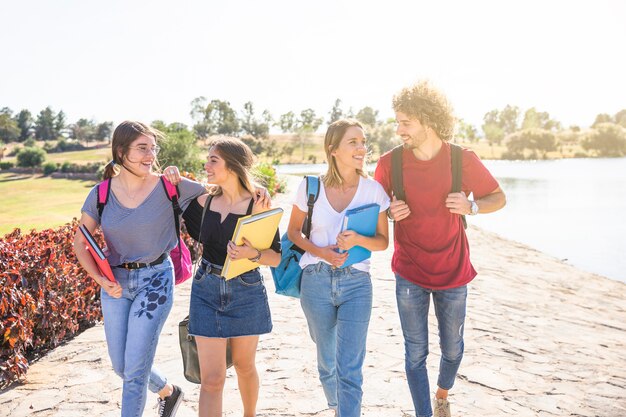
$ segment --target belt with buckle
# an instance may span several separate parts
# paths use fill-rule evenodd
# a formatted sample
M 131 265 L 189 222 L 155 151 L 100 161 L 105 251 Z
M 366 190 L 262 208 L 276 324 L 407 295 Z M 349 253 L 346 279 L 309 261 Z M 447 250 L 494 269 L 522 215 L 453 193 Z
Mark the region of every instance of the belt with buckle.
M 158 258 L 154 261 L 149 263 L 129 262 L 121 264 L 116 266 L 118 268 L 123 268 L 131 270 L 136 269 L 138 269 L 150 266 L 154 266 L 160 264 L 166 259 L 168 255 L 165 253 Z
M 201 262 L 205 269 L 205 272 L 211 274 L 217 275 L 221 275 L 223 267 L 224 266 L 215 265 L 209 262 L 202 258 L 202 262 Z

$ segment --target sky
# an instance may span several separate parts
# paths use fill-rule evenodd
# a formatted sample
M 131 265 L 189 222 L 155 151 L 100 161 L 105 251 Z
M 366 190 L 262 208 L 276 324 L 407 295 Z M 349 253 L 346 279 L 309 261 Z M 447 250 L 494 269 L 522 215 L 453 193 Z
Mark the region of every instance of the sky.
M 284 113 L 311 108 L 326 119 L 337 97 L 345 110 L 372 106 L 383 118 L 392 117 L 391 98 L 400 88 L 426 77 L 447 93 L 459 117 L 479 127 L 486 112 L 509 105 L 546 111 L 564 125 L 590 126 L 599 112 L 613 114 L 626 107 L 626 24 L 626 1 L 499 0 L 489 1 L 367 1 L 180 0 L 176 2 L 159 0 L 58 0 L 0 0 L 0 57 L 0 106 L 16 111 L 27 109 L 35 114 L 47 106 L 64 111 L 70 123 L 82 118 L 118 123 L 126 119 L 191 123 L 191 101 L 200 96 L 228 101 L 239 111 L 245 102 L 252 101 L 258 114 L 267 108 L 275 118 Z

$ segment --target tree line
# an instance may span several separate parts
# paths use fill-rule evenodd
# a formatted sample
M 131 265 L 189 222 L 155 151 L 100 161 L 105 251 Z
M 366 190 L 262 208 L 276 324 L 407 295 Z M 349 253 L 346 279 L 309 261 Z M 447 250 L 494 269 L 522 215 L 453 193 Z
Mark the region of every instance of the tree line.
M 7 107 L 0 108 L 0 140 L 6 143 L 13 142 L 24 142 L 30 138 L 46 141 L 59 139 L 61 136 L 85 142 L 108 139 L 112 135 L 113 122 L 96 123 L 92 120 L 82 118 L 73 123 L 68 123 L 65 114 L 62 110 L 56 112 L 49 106 L 42 110 L 34 117 L 29 110 L 23 109 L 13 115 L 13 111 Z
M 240 137 L 258 154 L 266 153 L 269 157 L 277 158 L 285 154 L 291 156 L 298 145 L 305 161 L 305 146 L 324 122 L 328 124 L 343 117 L 354 117 L 366 126 L 370 147 L 381 155 L 395 145 L 395 119 L 380 119 L 378 111 L 368 105 L 356 111 L 343 109 L 341 99 L 337 98 L 326 116 L 319 115 L 311 108 L 287 112 L 275 118 L 268 109 L 258 112 L 250 100 L 238 111 L 226 100 L 198 97 L 192 101 L 190 113 L 193 123 L 192 127 L 177 122 L 167 125 L 161 121 L 154 121 L 153 125 L 168 134 L 170 151 L 181 156 L 186 152 L 196 153 L 193 149 L 195 142 L 220 134 Z M 548 152 L 558 151 L 579 146 L 587 152 L 587 156 L 626 156 L 626 108 L 612 115 L 606 113 L 598 114 L 590 128 L 582 129 L 578 126 L 563 127 L 561 123 L 546 112 L 531 108 L 523 111 L 517 106 L 507 105 L 501 109 L 493 109 L 485 114 L 480 129 L 462 119 L 458 121 L 455 141 L 474 143 L 484 139 L 491 146 L 505 146 L 507 150 L 502 157 L 509 159 L 545 158 Z M 69 138 L 87 144 L 91 141 L 110 139 L 113 127 L 112 122 L 98 123 L 92 120 L 82 118 L 73 123 L 67 123 L 63 110 L 56 112 L 49 106 L 42 110 L 35 117 L 26 109 L 14 113 L 8 106 L 0 109 L 0 140 L 4 142 L 24 142 L 32 138 L 45 141 Z M 269 134 L 272 126 L 284 133 L 293 135 L 293 141 L 279 148 Z M 57 150 L 67 150 L 67 145 L 63 141 Z
M 548 152 L 557 151 L 563 152 L 564 148 L 571 148 L 578 145 L 591 154 L 586 156 L 615 157 L 626 155 L 626 108 L 612 115 L 606 113 L 598 114 L 590 128 L 585 130 L 576 125 L 564 128 L 560 122 L 553 118 L 546 112 L 539 111 L 533 107 L 522 113 L 519 107 L 508 105 L 501 109 L 494 109 L 485 114 L 481 128 L 485 138 L 490 145 L 506 145 L 507 151 L 502 157 L 506 159 L 528 159 L 545 158 Z M 461 120 L 458 127 L 457 137 L 472 142 L 478 141 L 479 137 L 475 128 Z
M 277 157 L 283 154 L 291 155 L 295 151 L 295 146 L 299 145 L 302 155 L 302 160 L 305 160 L 305 146 L 313 135 L 324 122 L 324 118 L 316 113 L 314 109 L 308 107 L 298 112 L 290 111 L 275 118 L 267 108 L 260 113 L 256 112 L 253 102 L 246 102 L 239 114 L 227 101 L 215 99 L 209 101 L 204 97 L 198 97 L 192 101 L 191 117 L 194 122 L 192 129 L 197 138 L 207 138 L 213 135 L 221 134 L 241 137 L 252 149 L 256 153 L 265 153 L 272 157 Z M 377 147 L 379 152 L 383 152 L 391 148 L 394 135 L 394 128 L 387 126 L 391 121 L 383 121 L 378 119 L 378 111 L 371 107 L 367 106 L 354 113 L 351 109 L 345 112 L 341 107 L 341 100 L 337 98 L 325 122 L 329 124 L 343 117 L 354 117 L 364 124 L 368 130 L 368 136 L 370 144 Z M 275 141 L 268 141 L 270 130 L 273 126 L 285 134 L 294 134 L 294 143 L 284 145 L 281 150 L 277 148 Z

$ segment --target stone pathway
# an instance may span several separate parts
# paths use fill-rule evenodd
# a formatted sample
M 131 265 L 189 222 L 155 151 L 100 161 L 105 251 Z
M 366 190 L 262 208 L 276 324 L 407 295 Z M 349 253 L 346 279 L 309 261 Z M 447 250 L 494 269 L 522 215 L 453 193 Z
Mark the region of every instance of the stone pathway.
M 466 352 L 451 398 L 453 416 L 581 416 L 626 417 L 626 285 L 579 270 L 523 245 L 503 239 L 496 235 L 471 227 L 469 231 L 473 260 L 479 275 L 470 286 L 466 331 Z M 96 325 L 32 365 L 24 382 L 0 393 L 0 416 L 23 417 L 119 416 L 122 383 L 110 368 L 102 325 Z M 257 360 L 261 381 L 258 416 L 330 416 L 317 376 L 314 345 L 310 339 L 298 300 L 276 295 L 269 270 L 264 268 L 274 325 L 274 332 L 261 338 Z M 374 302 L 364 372 L 364 393 L 362 415 L 368 417 L 401 417 L 414 415 L 404 372 L 403 341 L 395 301 L 394 278 L 389 268 L 392 249 L 373 255 Z M 156 361 L 174 383 L 181 385 L 185 392 L 185 400 L 178 412 L 179 417 L 197 416 L 198 386 L 184 381 L 177 337 L 177 324 L 187 313 L 190 287 L 189 282 L 176 288 L 176 302 L 161 336 Z M 234 369 L 229 369 L 224 398 L 224 416 L 242 416 L 241 406 Z M 439 351 L 434 317 L 431 307 L 429 372 L 432 387 L 436 382 Z M 156 415 L 156 396 L 151 394 L 144 416 Z M 277 203 L 287 209 L 280 229 L 285 230 L 291 205 L 283 198 Z

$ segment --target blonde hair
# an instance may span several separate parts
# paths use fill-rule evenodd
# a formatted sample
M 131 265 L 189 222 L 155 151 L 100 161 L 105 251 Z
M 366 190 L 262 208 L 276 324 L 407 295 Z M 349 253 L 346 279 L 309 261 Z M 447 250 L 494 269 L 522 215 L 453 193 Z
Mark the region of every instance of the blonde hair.
M 445 95 L 427 80 L 422 80 L 413 85 L 404 88 L 394 96 L 392 102 L 394 111 L 404 113 L 410 117 L 419 120 L 423 126 L 427 126 L 433 129 L 440 139 L 447 141 L 451 140 L 454 134 L 455 120 L 452 107 Z
M 323 182 L 326 187 L 332 187 L 342 185 L 345 181 L 339 172 L 335 158 L 332 154 L 332 151 L 338 147 L 341 141 L 350 127 L 357 127 L 365 131 L 364 127 L 358 120 L 354 119 L 344 118 L 331 123 L 327 129 L 324 141 L 324 148 L 328 163 L 328 169 L 323 178 Z M 356 169 L 357 174 L 363 177 L 367 177 L 367 172 L 360 169 Z

